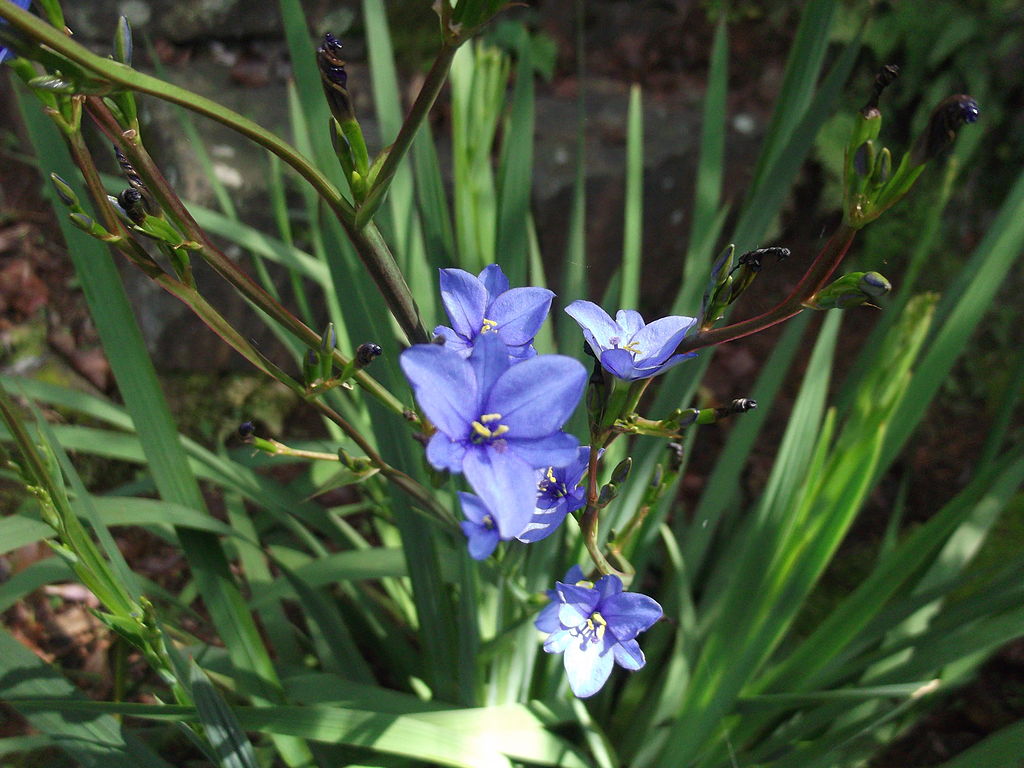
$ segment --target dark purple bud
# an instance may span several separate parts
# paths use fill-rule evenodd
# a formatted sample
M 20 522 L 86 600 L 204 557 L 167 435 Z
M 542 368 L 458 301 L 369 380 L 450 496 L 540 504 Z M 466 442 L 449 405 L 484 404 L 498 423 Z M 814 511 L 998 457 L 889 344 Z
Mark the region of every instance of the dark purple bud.
M 859 146 L 854 154 L 853 163 L 853 167 L 856 173 L 860 176 L 867 176 L 871 169 L 871 151 L 869 142 L 864 142 Z
M 618 495 L 618 488 L 613 484 L 609 483 L 601 487 L 599 492 L 597 504 L 598 507 L 604 507 L 611 503 Z
M 627 480 L 631 470 L 632 464 L 632 457 L 625 457 L 614 469 L 611 476 L 611 483 L 615 485 L 620 485 Z
M 243 440 L 252 437 L 255 431 L 255 427 L 252 421 L 244 421 L 238 428 L 237 433 Z
M 138 189 L 132 188 L 128 188 L 122 192 L 117 196 L 117 200 L 123 210 L 128 217 L 134 224 L 141 225 L 145 220 L 148 214 L 146 203 L 142 194 Z
M 333 115 L 340 122 L 354 119 L 354 110 L 350 96 L 347 90 L 347 73 L 345 69 L 345 63 L 341 56 L 342 43 L 330 33 L 325 33 L 321 46 L 317 49 L 317 60 L 323 87 Z
M 680 442 L 668 442 L 667 447 L 670 454 L 670 469 L 674 472 L 678 472 L 681 468 L 686 455 L 685 446 Z
M 358 367 L 362 368 L 367 366 L 383 353 L 380 345 L 368 342 L 362 344 L 356 349 L 355 358 Z
M 120 148 L 115 146 L 114 148 L 117 161 L 124 175 L 130 186 L 136 189 L 144 189 L 145 186 L 142 180 L 127 157 Z
M 731 401 L 730 410 L 734 413 L 743 413 L 757 408 L 757 403 L 755 400 L 748 398 L 741 398 Z
M 953 143 L 959 129 L 965 124 L 974 123 L 980 118 L 980 111 L 976 101 L 970 95 L 958 94 L 949 97 L 941 102 L 933 112 L 925 130 L 917 139 L 912 149 L 911 161 L 912 165 L 920 165 L 934 158 Z

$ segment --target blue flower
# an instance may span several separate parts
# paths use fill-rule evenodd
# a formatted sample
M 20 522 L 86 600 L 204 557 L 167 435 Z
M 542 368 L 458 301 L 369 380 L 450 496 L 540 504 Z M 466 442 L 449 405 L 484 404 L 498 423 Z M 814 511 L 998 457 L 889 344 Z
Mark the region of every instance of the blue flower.
M 652 626 L 664 614 L 661 606 L 650 597 L 636 593 L 624 592 L 621 580 L 616 575 L 606 575 L 593 584 L 580 580 L 574 583 L 556 581 L 557 607 L 557 628 L 549 608 L 542 612 L 535 622 L 538 629 L 550 633 L 543 646 L 547 653 L 564 653 L 564 664 L 570 686 L 576 697 L 585 698 L 598 692 L 607 680 L 615 662 L 628 670 L 637 670 L 644 666 L 646 658 L 635 639 L 638 634 Z M 570 572 L 567 579 L 575 575 Z
M 572 462 L 564 467 L 548 467 L 538 473 L 538 493 L 533 517 L 523 531 L 516 536 L 518 540 L 528 543 L 540 541 L 553 533 L 564 520 L 568 514 L 586 506 L 586 489 L 581 482 L 588 469 L 590 452 L 589 446 L 583 446 L 578 449 L 576 457 Z
M 513 366 L 501 338 L 494 334 L 482 334 L 468 360 L 449 347 L 430 344 L 412 346 L 401 354 L 400 363 L 422 409 L 438 430 L 427 444 L 427 460 L 436 468 L 463 473 L 492 515 L 502 538 L 512 538 L 522 531 L 533 516 L 537 491 L 536 469 L 569 464 L 577 456 L 578 440 L 560 430 L 580 399 L 588 375 L 583 366 L 574 359 L 557 355 L 541 355 Z
M 489 265 L 476 277 L 460 269 L 440 269 L 440 285 L 442 300 L 452 326 L 438 326 L 433 332 L 443 337 L 446 345 L 466 357 L 482 334 L 495 333 L 505 343 L 514 362 L 527 359 L 536 355 L 532 342 L 548 313 L 554 294 L 546 289 L 531 287 L 510 289 L 508 279 L 498 265 Z
M 13 52 L 6 47 L 0 46 L 0 63 L 14 56 Z M 23 9 L 27 8 L 31 0 L 10 0 L 14 4 Z M 6 20 L 0 20 L 0 24 L 7 24 Z M 7 0 L 0 0 L 1 3 Z
M 618 378 L 630 381 L 655 376 L 697 353 L 673 354 L 685 335 L 697 322 L 694 317 L 670 316 L 645 324 L 640 314 L 632 310 L 619 310 L 614 321 L 603 309 L 592 302 L 577 300 L 564 309 L 580 326 L 591 349 L 606 370 Z
M 463 511 L 467 519 L 460 524 L 462 529 L 468 540 L 469 553 L 473 559 L 484 560 L 494 551 L 500 539 L 496 521 L 480 498 L 472 494 L 462 492 L 458 492 Z

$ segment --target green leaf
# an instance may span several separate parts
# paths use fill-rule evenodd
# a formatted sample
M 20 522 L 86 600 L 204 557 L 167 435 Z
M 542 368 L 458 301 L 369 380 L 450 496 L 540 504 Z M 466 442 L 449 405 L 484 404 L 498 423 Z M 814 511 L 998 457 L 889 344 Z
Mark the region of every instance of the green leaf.
M 140 740 L 108 714 L 97 713 L 87 719 L 65 711 L 58 707 L 45 711 L 30 711 L 19 706 L 19 699 L 36 698 L 50 698 L 60 702 L 83 702 L 84 696 L 57 671 L 42 661 L 3 630 L 0 635 L 0 684 L 5 702 L 24 715 L 29 723 L 86 768 L 172 768 Z
M 190 673 L 189 682 L 199 719 L 205 734 L 222 768 L 260 768 L 253 747 L 239 723 L 237 717 L 194 660 L 190 660 L 189 667 Z

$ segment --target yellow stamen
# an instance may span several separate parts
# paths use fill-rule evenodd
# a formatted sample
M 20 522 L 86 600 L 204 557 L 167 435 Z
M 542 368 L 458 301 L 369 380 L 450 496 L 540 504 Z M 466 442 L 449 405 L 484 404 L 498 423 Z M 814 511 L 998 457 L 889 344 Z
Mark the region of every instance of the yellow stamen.
M 598 641 L 601 640 L 607 628 L 607 621 L 598 612 L 594 612 L 588 622 L 589 624 L 591 621 L 591 629 L 595 623 L 597 626 L 595 630 Z
M 492 432 L 492 437 L 497 437 L 504 434 L 509 431 L 510 428 L 506 425 L 502 424 L 495 428 Z
M 477 421 L 471 422 L 471 426 L 475 433 L 481 437 L 488 438 L 492 436 L 492 431 Z
M 486 318 L 484 318 L 481 330 L 481 333 L 485 333 L 497 330 L 497 322 Z
M 545 476 L 548 481 L 553 484 L 557 482 L 555 477 L 553 473 L 553 467 L 548 467 Z
M 497 413 L 490 414 L 485 414 L 481 415 L 480 420 L 481 422 L 486 423 L 498 420 L 502 418 L 501 414 Z
M 636 345 L 636 341 L 631 341 L 621 348 L 638 355 L 641 351 Z

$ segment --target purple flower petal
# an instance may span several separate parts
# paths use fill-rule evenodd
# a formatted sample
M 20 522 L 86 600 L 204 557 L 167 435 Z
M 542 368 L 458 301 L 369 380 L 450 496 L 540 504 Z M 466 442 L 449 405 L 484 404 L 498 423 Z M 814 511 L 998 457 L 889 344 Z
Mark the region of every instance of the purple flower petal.
M 577 299 L 564 309 L 580 326 L 595 355 L 599 355 L 603 349 L 616 346 L 612 339 L 620 339 L 622 332 L 620 328 L 602 308 L 592 302 Z
M 602 606 L 608 598 L 623 592 L 623 585 L 621 580 L 618 576 L 612 575 L 604 575 L 595 583 L 594 587 L 599 593 Z
M 469 363 L 452 350 L 432 343 L 412 346 L 400 355 L 400 365 L 411 385 L 423 411 L 440 430 L 452 438 L 459 438 L 467 434 L 470 422 L 480 414 L 476 379 Z
M 553 633 L 559 631 L 562 627 L 558 620 L 558 611 L 559 603 L 556 601 L 548 604 L 538 615 L 534 622 L 535 626 L 539 631 L 547 633 Z
M 556 629 L 545 641 L 543 647 L 544 651 L 548 653 L 563 653 L 569 645 L 575 641 L 573 637 L 568 630 Z
M 459 352 L 461 356 L 466 357 L 472 349 L 472 346 L 462 337 L 457 334 L 453 329 L 446 326 L 438 325 L 433 332 L 434 336 L 441 336 L 445 341 L 444 346 L 449 349 Z
M 573 412 L 581 396 L 587 379 L 586 369 L 575 359 L 558 355 L 542 355 L 513 366 L 498 380 L 487 396 L 485 406 L 486 412 L 502 413 L 502 423 L 510 426 L 509 437 L 517 439 L 545 437 L 559 429 Z
M 632 340 L 635 347 L 640 350 L 638 357 L 638 366 L 646 368 L 659 365 L 673 354 L 685 335 L 697 323 L 694 318 L 678 316 L 669 316 L 655 321 L 642 329 Z
M 479 274 L 478 278 L 488 292 L 491 302 L 501 294 L 509 290 L 509 281 L 499 265 L 493 264 L 484 268 Z
M 525 528 L 533 514 L 536 489 L 534 470 L 527 463 L 510 452 L 502 452 L 492 449 L 475 448 L 467 451 L 462 468 L 470 485 L 489 510 L 497 525 L 501 538 L 510 539 Z
M 499 532 L 494 528 L 488 528 L 465 520 L 460 525 L 468 540 L 468 550 L 471 557 L 476 560 L 484 560 L 492 554 L 500 540 Z
M 537 353 L 534 347 L 529 343 L 527 344 L 507 347 L 508 355 L 511 362 L 515 363 L 524 361 L 535 357 Z
M 638 378 L 645 378 L 663 373 L 664 372 L 685 360 L 693 358 L 697 356 L 697 352 L 691 352 L 674 355 L 667 360 L 653 367 L 647 368 L 637 368 Z
M 487 290 L 480 280 L 464 270 L 451 268 L 440 270 L 440 290 L 443 304 L 454 329 L 458 334 L 468 340 L 473 338 L 480 332 L 488 300 Z
M 475 374 L 478 391 L 487 392 L 491 390 L 495 383 L 511 366 L 506 347 L 498 336 L 494 334 L 482 334 L 478 339 L 469 358 L 469 362 Z
M 557 432 L 544 437 L 532 439 L 508 439 L 509 448 L 518 456 L 535 468 L 545 468 L 550 466 L 559 467 L 571 461 L 577 449 L 578 441 L 574 436 L 561 432 Z
M 600 361 L 603 367 L 617 377 L 626 380 L 631 380 L 639 378 L 645 378 L 645 376 L 636 370 L 632 353 L 624 349 L 617 348 L 607 350 L 600 353 Z
M 628 641 L 616 643 L 612 647 L 616 662 L 621 666 L 630 670 L 637 670 L 641 668 L 645 665 L 645 657 L 636 640 L 628 640 Z
M 436 432 L 428 443 L 426 451 L 427 460 L 435 469 L 446 470 L 455 473 L 461 473 L 463 461 L 465 457 L 467 448 L 466 443 L 460 440 L 453 441 L 448 436 L 441 432 Z
M 586 698 L 595 694 L 602 688 L 610 675 L 614 662 L 614 653 L 604 647 L 604 643 L 578 642 L 570 642 L 564 650 L 564 664 L 570 688 L 578 698 Z
M 639 633 L 646 630 L 661 618 L 663 614 L 662 607 L 654 600 L 646 595 L 630 592 L 621 592 L 602 601 L 600 611 L 607 622 L 611 633 L 621 642 L 635 638 Z
M 490 514 L 489 511 L 480 498 L 470 493 L 460 491 L 456 494 L 459 499 L 463 513 L 468 520 L 478 525 L 483 525 L 485 518 Z
M 640 313 L 634 310 L 621 309 L 616 314 L 615 321 L 622 331 L 624 336 L 622 344 L 624 344 L 633 339 L 638 332 L 645 327 L 645 323 Z
M 541 288 L 523 287 L 509 290 L 498 296 L 487 310 L 486 319 L 497 323 L 496 330 L 505 344 L 511 346 L 527 344 L 531 342 L 546 318 L 554 295 L 551 291 Z
M 591 588 L 557 582 L 556 589 L 561 603 L 559 611 L 559 619 L 562 625 L 569 627 L 576 627 L 586 622 L 594 611 L 600 600 L 599 592 Z
M 568 507 L 563 504 L 554 513 L 541 513 L 535 512 L 531 520 L 523 530 L 515 537 L 520 541 L 527 543 L 535 543 L 546 538 L 556 531 L 568 514 Z
M 562 581 L 566 584 L 574 585 L 579 582 L 585 580 L 585 574 L 582 569 L 583 568 L 577 564 L 570 567 Z

